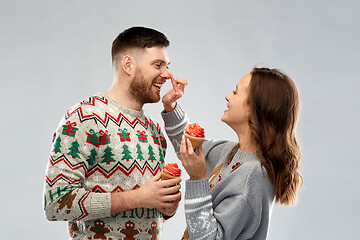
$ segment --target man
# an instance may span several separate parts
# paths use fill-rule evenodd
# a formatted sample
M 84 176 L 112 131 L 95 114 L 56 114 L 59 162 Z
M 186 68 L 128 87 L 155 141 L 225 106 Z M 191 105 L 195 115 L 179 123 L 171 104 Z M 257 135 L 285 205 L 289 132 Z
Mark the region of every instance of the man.
M 170 63 L 166 48 L 170 44 L 165 35 L 155 30 L 142 27 L 133 27 L 122 32 L 114 41 L 112 47 L 112 57 L 114 72 L 114 80 L 109 92 L 90 97 L 67 111 L 55 132 L 46 175 L 44 195 L 44 208 L 47 219 L 53 221 L 68 221 L 68 230 L 72 239 L 157 239 L 162 229 L 163 220 L 175 214 L 181 197 L 180 188 L 180 178 L 159 182 L 164 164 L 165 151 L 167 144 L 158 124 L 144 114 L 142 108 L 145 103 L 154 103 L 159 101 L 161 87 L 170 76 L 167 68 Z M 172 79 L 174 87 L 165 97 L 178 98 L 182 93 L 176 84 L 176 80 Z

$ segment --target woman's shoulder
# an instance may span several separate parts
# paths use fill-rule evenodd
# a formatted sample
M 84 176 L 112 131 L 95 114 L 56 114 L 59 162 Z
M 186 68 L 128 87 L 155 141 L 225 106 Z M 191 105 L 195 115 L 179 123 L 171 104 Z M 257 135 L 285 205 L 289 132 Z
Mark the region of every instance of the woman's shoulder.
M 234 160 L 230 163 L 229 167 L 231 167 L 231 173 L 238 173 L 233 175 L 240 181 L 243 186 L 244 190 L 247 189 L 246 191 L 253 191 L 250 189 L 272 189 L 273 186 L 268 175 L 266 169 L 262 165 L 259 159 L 255 153 L 247 153 L 239 151 L 234 158 Z

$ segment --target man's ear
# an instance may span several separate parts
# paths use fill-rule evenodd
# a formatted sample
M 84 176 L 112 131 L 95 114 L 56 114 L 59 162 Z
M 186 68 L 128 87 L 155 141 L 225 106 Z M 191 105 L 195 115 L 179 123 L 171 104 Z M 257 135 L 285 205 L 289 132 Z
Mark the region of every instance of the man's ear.
M 128 75 L 132 75 L 132 74 L 134 70 L 134 66 L 135 62 L 134 58 L 128 55 L 125 55 L 122 59 L 120 65 L 120 66 Z

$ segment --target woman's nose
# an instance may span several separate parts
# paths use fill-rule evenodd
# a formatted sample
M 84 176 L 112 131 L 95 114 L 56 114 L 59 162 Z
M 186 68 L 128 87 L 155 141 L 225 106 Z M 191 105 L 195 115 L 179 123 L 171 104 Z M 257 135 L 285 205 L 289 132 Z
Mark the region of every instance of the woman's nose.
M 229 95 L 231 94 L 229 94 L 225 96 L 225 100 L 228 101 L 229 101 Z

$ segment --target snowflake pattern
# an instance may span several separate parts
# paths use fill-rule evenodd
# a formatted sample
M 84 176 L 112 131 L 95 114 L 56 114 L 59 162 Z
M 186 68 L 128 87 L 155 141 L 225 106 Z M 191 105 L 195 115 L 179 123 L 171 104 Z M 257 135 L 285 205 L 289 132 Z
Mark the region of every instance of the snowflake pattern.
M 87 178 L 84 183 L 85 187 L 88 188 L 89 188 L 90 184 L 90 182 Z
M 84 152 L 88 152 L 88 147 L 89 146 L 85 145 L 83 147 Z
M 120 184 L 121 180 L 121 179 L 120 175 L 116 175 L 114 178 L 115 182 L 118 184 Z
M 135 182 L 139 182 L 138 181 L 140 177 L 138 174 L 134 174 L 133 179 L 134 177 Z
M 125 181 L 125 183 L 124 183 L 127 188 L 129 188 L 131 184 L 131 182 L 129 181 Z
M 49 171 L 50 176 L 51 175 L 55 174 L 56 170 L 55 172 L 55 169 L 51 168 Z
M 95 176 L 94 178 L 94 182 L 97 184 L 99 184 L 100 180 L 99 176 Z
M 207 208 L 201 211 L 195 211 L 196 213 L 191 215 L 187 215 L 187 220 L 186 218 L 187 223 L 188 231 L 192 233 L 193 234 L 199 234 L 206 233 L 210 232 L 211 224 L 212 226 L 214 219 L 212 218 L 213 212 L 211 208 L 210 210 Z
M 199 224 L 201 223 L 201 227 L 202 229 L 206 229 L 206 231 L 209 231 L 210 227 L 210 222 L 211 216 L 209 212 L 205 211 L 201 211 L 200 216 L 198 216 Z

